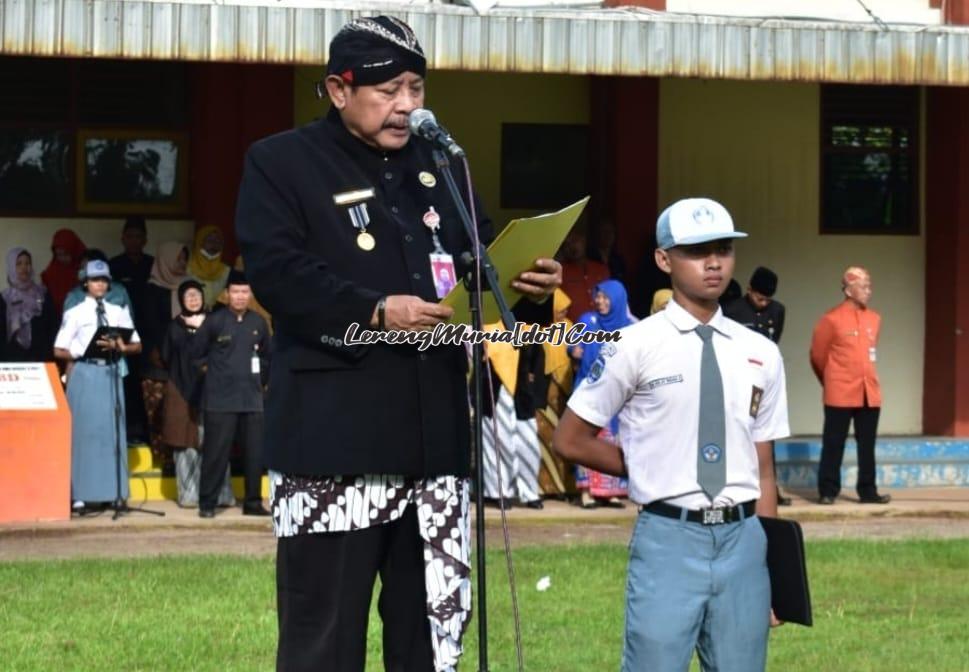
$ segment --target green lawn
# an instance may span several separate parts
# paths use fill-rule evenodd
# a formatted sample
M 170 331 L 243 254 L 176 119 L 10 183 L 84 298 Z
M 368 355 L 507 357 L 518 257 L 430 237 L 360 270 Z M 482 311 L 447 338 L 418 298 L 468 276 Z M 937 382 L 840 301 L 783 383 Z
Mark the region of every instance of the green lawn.
M 0 670 L 126 670 L 209 670 L 213 671 L 272 670 L 275 639 L 273 560 L 224 557 L 170 557 L 143 560 L 32 562 L 0 563 Z M 901 672 L 961 672 L 969 669 L 969 539 L 960 540 L 887 542 L 831 541 L 811 543 L 808 549 L 816 625 L 811 629 L 789 625 L 773 632 L 769 669 L 787 672 Z M 621 643 L 625 548 L 617 545 L 569 547 L 527 547 L 516 552 L 526 671 L 618 670 Z M 492 672 L 515 671 L 514 637 L 503 557 L 489 553 L 490 658 Z M 464 670 L 477 670 L 476 623 L 471 622 Z M 379 670 L 379 623 L 372 622 L 369 670 Z M 538 578 L 550 575 L 552 587 L 544 593 L 534 589 Z

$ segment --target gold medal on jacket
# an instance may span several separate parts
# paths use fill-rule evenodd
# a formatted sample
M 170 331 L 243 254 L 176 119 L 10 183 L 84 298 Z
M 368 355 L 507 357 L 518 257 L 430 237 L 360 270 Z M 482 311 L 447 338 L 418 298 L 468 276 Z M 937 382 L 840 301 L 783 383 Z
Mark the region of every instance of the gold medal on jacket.
M 359 233 L 356 239 L 357 244 L 359 248 L 365 251 L 370 251 L 374 249 L 375 245 L 375 238 L 369 233 L 365 231 Z

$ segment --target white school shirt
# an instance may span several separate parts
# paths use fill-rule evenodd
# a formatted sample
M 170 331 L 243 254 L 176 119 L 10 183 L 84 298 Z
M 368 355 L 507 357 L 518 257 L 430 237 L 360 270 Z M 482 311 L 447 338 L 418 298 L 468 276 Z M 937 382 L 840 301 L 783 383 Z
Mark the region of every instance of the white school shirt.
M 697 482 L 698 430 L 702 341 L 694 329 L 701 323 L 671 299 L 666 309 L 621 331 L 620 342 L 604 345 L 596 364 L 571 397 L 567 406 L 585 421 L 603 427 L 618 413 L 620 442 L 628 471 L 630 500 L 643 505 L 662 500 L 684 508 L 697 509 L 712 506 Z M 708 324 L 714 328 L 713 343 L 724 387 L 726 484 L 712 505 L 731 506 L 760 497 L 758 459 L 754 443 L 784 438 L 789 435 L 785 374 L 778 346 L 765 337 L 725 317 L 719 309 Z
M 85 353 L 91 340 L 98 328 L 97 301 L 88 294 L 84 300 L 64 313 L 61 325 L 55 340 L 54 347 L 68 350 L 74 359 L 78 359 Z M 123 307 L 104 301 L 105 315 L 109 326 L 128 328 L 133 328 L 133 323 L 127 307 Z M 135 330 L 131 337 L 131 342 L 135 343 L 140 342 L 139 334 Z

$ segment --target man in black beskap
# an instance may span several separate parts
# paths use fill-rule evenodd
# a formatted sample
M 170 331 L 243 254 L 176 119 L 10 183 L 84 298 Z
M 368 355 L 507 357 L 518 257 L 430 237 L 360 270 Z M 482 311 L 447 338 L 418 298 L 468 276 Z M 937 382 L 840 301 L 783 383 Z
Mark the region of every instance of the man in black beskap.
M 131 316 L 137 328 L 145 330 L 145 293 L 154 259 L 152 255 L 143 252 L 147 243 L 147 230 L 145 218 L 139 215 L 127 216 L 124 223 L 121 238 L 124 252 L 110 259 L 109 264 L 112 277 L 122 284 L 127 292 L 131 302 Z M 148 439 L 147 420 L 142 392 L 142 355 L 128 358 L 129 375 L 124 377 L 124 391 L 129 443 L 143 442 Z
M 723 309 L 726 316 L 763 335 L 775 343 L 779 343 L 784 326 L 785 316 L 785 306 L 773 298 L 777 290 L 778 276 L 767 267 L 757 267 L 751 277 L 745 294 L 725 304 Z
M 147 242 L 147 231 L 145 219 L 141 216 L 130 216 L 125 220 L 121 237 L 124 252 L 110 259 L 109 264 L 112 276 L 123 284 L 130 298 L 134 308 L 133 317 L 136 324 L 144 307 L 143 297 L 155 257 L 143 252 Z
M 726 316 L 763 335 L 775 343 L 779 343 L 784 326 L 785 316 L 785 305 L 773 298 L 777 290 L 778 276 L 770 269 L 762 266 L 756 268 L 751 277 L 745 294 L 723 304 L 723 311 Z M 789 506 L 792 502 L 791 498 L 782 495 L 778 484 L 777 491 L 778 505 Z
M 408 114 L 423 106 L 426 58 L 411 28 L 397 18 L 358 18 L 342 28 L 331 42 L 326 77 L 320 86 L 333 104 L 326 118 L 255 143 L 248 151 L 237 210 L 237 236 L 256 295 L 274 317 L 274 359 L 267 403 L 266 459 L 270 472 L 274 529 L 277 536 L 278 670 L 357 672 L 365 668 L 368 615 L 376 575 L 382 578 L 378 609 L 383 621 L 383 655 L 386 669 L 404 672 L 455 669 L 471 605 L 468 497 L 470 434 L 466 353 L 462 345 L 439 345 L 422 352 L 409 345 L 347 345 L 343 338 L 352 323 L 368 328 L 414 331 L 432 328 L 452 315 L 451 309 L 441 305 L 431 269 L 453 266 L 452 278 L 466 276 L 460 254 L 472 248 L 427 141 L 409 134 Z M 513 308 L 519 321 L 546 324 L 552 320 L 550 295 L 561 282 L 561 267 L 552 259 L 538 259 L 532 269 L 502 280 L 526 296 Z M 456 163 L 450 167 L 466 203 L 471 196 L 482 242 L 493 239 L 493 226 L 468 186 L 465 171 Z
M 248 309 L 252 294 L 249 284 L 242 272 L 233 269 L 227 281 L 228 306 L 207 316 L 203 313 L 185 318 L 186 324 L 197 328 L 191 347 L 192 357 L 205 360 L 206 368 L 202 397 L 203 427 L 202 459 L 199 492 L 199 516 L 205 518 L 213 518 L 233 443 L 238 443 L 243 451 L 245 467 L 245 491 L 243 514 L 268 516 L 269 512 L 262 506 L 261 483 L 263 468 L 261 452 L 264 422 L 264 384 L 270 356 L 270 340 L 268 327 L 263 317 Z

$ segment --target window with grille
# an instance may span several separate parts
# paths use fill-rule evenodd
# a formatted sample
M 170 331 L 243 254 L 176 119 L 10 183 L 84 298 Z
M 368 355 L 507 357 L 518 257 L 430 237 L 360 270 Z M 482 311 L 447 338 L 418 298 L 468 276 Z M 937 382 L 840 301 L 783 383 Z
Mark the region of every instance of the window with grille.
M 919 190 L 918 157 L 919 89 L 915 87 L 824 85 L 821 90 L 821 209 L 820 233 L 825 234 L 918 234 Z

